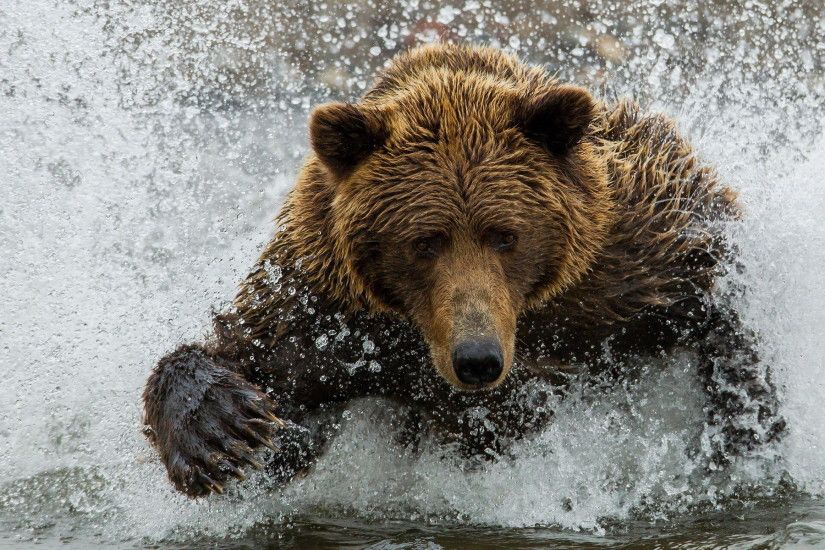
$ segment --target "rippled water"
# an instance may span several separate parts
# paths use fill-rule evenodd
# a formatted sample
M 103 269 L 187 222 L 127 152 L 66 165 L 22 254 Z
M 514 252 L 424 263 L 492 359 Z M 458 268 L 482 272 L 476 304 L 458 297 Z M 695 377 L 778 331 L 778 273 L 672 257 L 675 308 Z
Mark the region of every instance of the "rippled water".
M 164 545 L 221 547 L 375 545 L 380 548 L 456 547 L 482 542 L 490 547 L 676 545 L 705 547 L 726 543 L 746 547 L 825 544 L 825 339 L 825 293 L 821 285 L 825 255 L 825 162 L 823 53 L 825 18 L 820 3 L 570 2 L 497 11 L 483 3 L 401 3 L 379 10 L 365 2 L 325 9 L 301 1 L 275 6 L 253 1 L 181 3 L 12 0 L 0 6 L 0 509 L 0 545 Z M 729 470 L 709 477 L 689 459 L 687 445 L 702 429 L 701 395 L 685 356 L 651 367 L 639 382 L 598 393 L 585 389 L 557 406 L 557 420 L 546 432 L 516 448 L 516 459 L 469 471 L 429 447 L 417 456 L 393 445 L 385 402 L 356 402 L 330 451 L 310 476 L 279 490 L 258 476 L 208 501 L 191 501 L 173 492 L 155 455 L 140 433 L 140 391 L 150 368 L 162 353 L 207 331 L 210 308 L 225 305 L 271 232 L 271 220 L 307 148 L 304 123 L 309 107 L 328 97 L 352 97 L 368 82 L 369 71 L 406 43 L 403 33 L 428 17 L 478 40 L 493 41 L 612 95 L 632 94 L 673 115 L 726 182 L 741 190 L 748 218 L 734 230 L 747 271 L 728 282 L 748 284 L 741 310 L 762 335 L 762 356 L 775 365 L 790 434 L 775 452 L 742 460 Z

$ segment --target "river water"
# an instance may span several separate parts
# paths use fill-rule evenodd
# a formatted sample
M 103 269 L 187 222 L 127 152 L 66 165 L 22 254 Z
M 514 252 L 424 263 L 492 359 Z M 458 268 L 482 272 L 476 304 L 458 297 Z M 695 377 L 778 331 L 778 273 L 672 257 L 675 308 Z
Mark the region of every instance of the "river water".
M 180 2 L 7 0 L 0 10 L 0 547 L 273 547 L 449 548 L 454 547 L 738 547 L 825 546 L 825 291 L 822 285 L 825 256 L 825 78 L 822 73 L 825 15 L 819 2 L 787 1 L 781 4 L 672 1 L 520 3 L 460 2 L 342 3 Z M 215 498 L 194 502 L 174 493 L 154 452 L 140 434 L 140 391 L 151 366 L 165 351 L 206 333 L 211 309 L 225 305 L 273 229 L 271 221 L 307 149 L 305 122 L 309 107 L 328 98 L 352 98 L 368 83 L 370 72 L 406 43 L 430 39 L 434 29 L 508 48 L 607 95 L 633 95 L 653 109 L 671 113 L 725 182 L 740 190 L 747 217 L 732 229 L 746 270 L 723 282 L 748 287 L 740 309 L 762 336 L 762 357 L 773 365 L 790 431 L 779 446 L 710 476 L 692 461 L 689 445 L 702 430 L 702 396 L 687 356 L 649 365 L 640 381 L 605 390 L 579 389 L 556 407 L 557 421 L 535 439 L 518 444 L 514 459 L 471 470 L 430 447 L 415 455 L 394 445 L 385 402 L 353 403 L 337 438 L 311 475 L 279 489 L 259 475 Z

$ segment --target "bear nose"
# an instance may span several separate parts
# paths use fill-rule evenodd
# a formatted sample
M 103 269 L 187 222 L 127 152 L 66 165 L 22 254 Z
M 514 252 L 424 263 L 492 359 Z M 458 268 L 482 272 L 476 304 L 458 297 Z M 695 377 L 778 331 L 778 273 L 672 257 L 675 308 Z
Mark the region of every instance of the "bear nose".
M 476 386 L 490 383 L 498 379 L 503 369 L 503 355 L 500 345 L 491 339 L 460 342 L 454 349 L 452 357 L 454 370 L 459 380 L 464 384 Z

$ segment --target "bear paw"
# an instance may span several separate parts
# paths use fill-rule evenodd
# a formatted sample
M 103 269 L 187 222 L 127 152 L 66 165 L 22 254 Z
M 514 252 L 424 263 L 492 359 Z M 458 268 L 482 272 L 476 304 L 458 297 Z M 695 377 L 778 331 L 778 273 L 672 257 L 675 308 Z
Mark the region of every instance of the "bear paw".
M 162 360 L 151 377 L 144 396 L 147 415 L 145 432 L 159 450 L 170 479 L 177 489 L 193 497 L 205 496 L 213 492 L 223 493 L 225 484 L 230 478 L 245 479 L 244 467 L 260 469 L 264 466 L 254 457 L 254 451 L 263 446 L 277 452 L 278 448 L 273 442 L 277 432 L 286 425 L 274 413 L 276 406 L 270 398 L 238 374 L 220 366 L 198 349 L 181 349 Z

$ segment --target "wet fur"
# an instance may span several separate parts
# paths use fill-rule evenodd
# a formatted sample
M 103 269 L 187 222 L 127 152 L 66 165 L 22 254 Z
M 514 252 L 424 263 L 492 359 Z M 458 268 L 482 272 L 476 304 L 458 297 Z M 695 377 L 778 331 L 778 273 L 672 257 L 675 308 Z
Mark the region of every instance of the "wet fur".
M 149 380 L 144 395 L 148 431 L 177 488 L 195 496 L 217 491 L 244 466 L 255 466 L 251 450 L 273 442 L 273 470 L 282 481 L 311 466 L 329 432 L 323 429 L 352 398 L 382 396 L 404 405 L 417 425 L 470 456 L 494 457 L 507 450 L 507 443 L 545 426 L 553 414 L 543 406 L 549 392 L 564 387 L 569 365 L 585 365 L 591 372 L 615 368 L 628 358 L 689 349 L 701 358 L 698 373 L 709 393 L 708 420 L 714 431 L 712 460 L 719 462 L 775 439 L 784 428 L 768 369 L 755 357 L 756 338 L 714 294 L 714 281 L 731 261 L 722 228 L 738 214 L 734 193 L 718 184 L 715 172 L 701 163 L 668 117 L 644 113 L 630 100 L 609 105 L 493 49 L 440 45 L 416 49 L 395 59 L 356 108 L 322 105 L 310 121 L 314 148 L 278 218 L 279 229 L 240 289 L 231 310 L 216 316 L 214 336 L 202 345 L 185 346 L 161 360 Z M 402 262 L 402 243 L 414 238 L 413 230 L 478 213 L 461 211 L 439 190 L 459 184 L 464 197 L 488 209 L 483 217 L 531 230 L 537 213 L 553 213 L 541 222 L 551 229 L 529 237 L 528 263 L 508 265 L 503 282 L 486 286 L 493 322 L 504 333 L 512 322 L 515 333 L 512 370 L 497 387 L 481 392 L 459 392 L 433 363 L 438 334 L 461 329 L 445 323 L 451 314 L 426 281 Z M 511 195 L 530 202 L 520 214 L 488 193 L 493 180 L 513 183 Z M 309 434 L 300 427 L 310 420 L 320 427 Z M 469 248 L 454 257 L 475 257 Z M 742 424 L 749 415 L 758 422 Z

